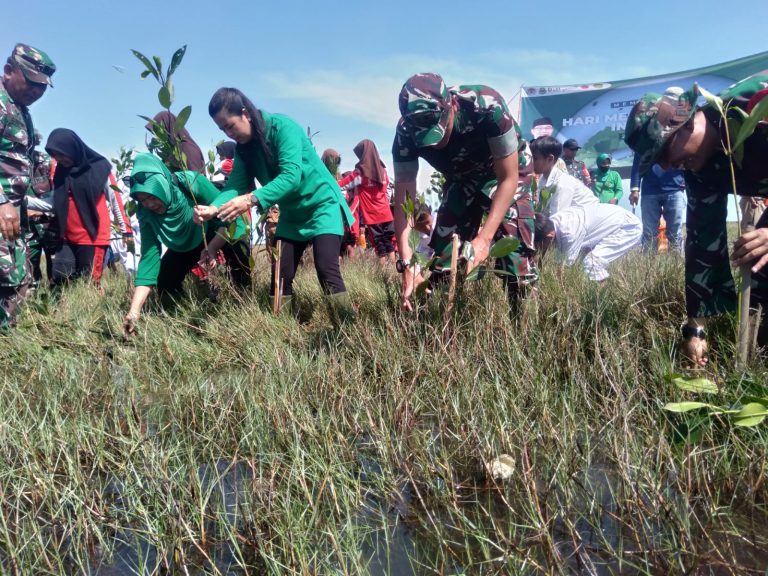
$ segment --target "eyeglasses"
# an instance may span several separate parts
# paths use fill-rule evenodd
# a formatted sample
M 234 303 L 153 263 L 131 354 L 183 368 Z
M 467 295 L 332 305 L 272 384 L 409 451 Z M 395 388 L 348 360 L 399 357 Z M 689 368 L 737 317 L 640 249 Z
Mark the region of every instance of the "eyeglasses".
M 140 172 L 127 177 L 128 181 L 128 185 L 132 188 L 137 184 L 143 184 L 150 178 L 154 176 L 160 175 L 160 173 L 152 172 Z
M 412 114 L 407 117 L 407 123 L 414 128 L 431 128 L 438 123 L 442 114 L 442 110 L 432 110 L 428 111 L 423 111 Z

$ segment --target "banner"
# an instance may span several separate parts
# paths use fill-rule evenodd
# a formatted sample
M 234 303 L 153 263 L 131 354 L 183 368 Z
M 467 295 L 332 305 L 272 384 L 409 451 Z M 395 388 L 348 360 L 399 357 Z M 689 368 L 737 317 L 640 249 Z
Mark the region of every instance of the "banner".
M 529 139 L 549 133 L 561 142 L 574 137 L 582 148 L 576 157 L 586 162 L 588 168 L 594 169 L 596 156 L 601 153 L 610 153 L 613 158 L 612 167 L 618 170 L 623 178 L 628 178 L 634 156 L 623 140 L 624 130 L 628 115 L 636 101 L 647 92 L 663 93 L 666 88 L 674 85 L 688 90 L 695 82 L 715 95 L 735 82 L 755 73 L 768 69 L 768 51 L 755 55 L 703 68 L 657 76 L 636 79 L 579 85 L 551 86 L 522 86 L 520 124 L 525 138 Z

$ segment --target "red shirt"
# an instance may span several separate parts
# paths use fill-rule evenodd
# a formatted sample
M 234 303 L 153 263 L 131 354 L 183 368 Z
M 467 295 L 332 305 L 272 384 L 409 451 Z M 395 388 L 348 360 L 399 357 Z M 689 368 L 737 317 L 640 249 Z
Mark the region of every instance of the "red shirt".
M 111 237 L 111 225 L 110 212 L 104 190 L 98 198 L 96 206 L 99 220 L 96 238 L 92 239 L 84 225 L 71 193 L 68 198 L 68 211 L 64 239 L 73 244 L 103 246 L 109 245 Z M 124 213 L 122 203 L 118 195 L 114 195 L 119 210 L 126 227 L 126 233 L 132 233 L 127 224 L 128 220 Z M 108 180 L 114 184 L 114 178 L 111 173 Z
M 379 184 L 362 175 L 356 170 L 338 182 L 342 189 L 356 187 L 356 193 L 360 200 L 360 206 L 365 225 L 380 224 L 394 221 L 387 194 L 388 180 L 387 175 L 384 183 Z

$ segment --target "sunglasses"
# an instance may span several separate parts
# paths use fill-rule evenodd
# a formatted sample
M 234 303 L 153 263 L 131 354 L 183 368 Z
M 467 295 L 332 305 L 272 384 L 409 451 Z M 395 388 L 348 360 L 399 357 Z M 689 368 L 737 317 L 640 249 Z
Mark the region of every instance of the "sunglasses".
M 128 184 L 131 188 L 138 184 L 143 184 L 149 179 L 154 176 L 160 175 L 160 173 L 152 172 L 140 172 L 127 177 Z M 125 182 L 125 178 L 122 180 Z
M 414 128 L 431 128 L 437 125 L 442 115 L 442 110 L 433 110 L 431 111 L 423 111 L 409 115 L 407 119 L 408 124 Z

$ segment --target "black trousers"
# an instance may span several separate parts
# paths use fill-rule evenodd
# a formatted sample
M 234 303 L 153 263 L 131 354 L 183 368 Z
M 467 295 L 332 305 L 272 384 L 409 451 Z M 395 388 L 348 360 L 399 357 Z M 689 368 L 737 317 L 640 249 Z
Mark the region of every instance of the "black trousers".
M 82 277 L 89 277 L 96 282 L 100 282 L 105 253 L 108 246 L 81 245 L 63 241 L 56 253 L 53 260 L 52 279 L 54 285 L 60 285 L 66 282 Z
M 345 292 L 346 288 L 340 273 L 339 258 L 342 236 L 331 234 L 322 234 L 308 241 L 297 241 L 279 238 L 282 242 L 282 254 L 280 264 L 280 277 L 283 288 L 282 295 L 289 296 L 294 295 L 292 286 L 295 275 L 305 249 L 311 241 L 317 277 L 323 290 L 326 294 L 332 294 Z M 274 296 L 274 261 L 272 271 L 272 280 L 270 284 L 270 294 Z
M 157 282 L 158 294 L 176 297 L 181 294 L 184 279 L 199 261 L 204 246 L 201 242 L 197 247 L 189 251 L 179 252 L 168 249 L 161 259 L 160 270 Z M 232 245 L 226 243 L 222 249 L 234 283 L 239 287 L 246 287 L 250 281 L 250 268 L 247 244 L 239 242 Z

